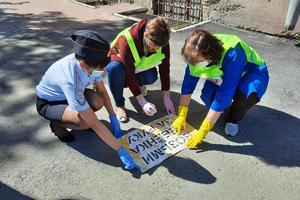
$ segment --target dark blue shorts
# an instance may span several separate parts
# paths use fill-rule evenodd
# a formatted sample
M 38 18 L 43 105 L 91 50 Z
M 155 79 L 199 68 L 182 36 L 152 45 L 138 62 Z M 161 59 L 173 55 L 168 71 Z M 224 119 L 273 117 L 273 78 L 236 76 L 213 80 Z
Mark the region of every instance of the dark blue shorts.
M 62 119 L 63 114 L 68 105 L 68 103 L 66 100 L 60 101 L 48 101 L 44 99 L 37 97 L 36 106 L 37 111 L 39 114 L 40 115 L 45 118 L 52 121 L 52 120 L 56 120 L 61 121 Z

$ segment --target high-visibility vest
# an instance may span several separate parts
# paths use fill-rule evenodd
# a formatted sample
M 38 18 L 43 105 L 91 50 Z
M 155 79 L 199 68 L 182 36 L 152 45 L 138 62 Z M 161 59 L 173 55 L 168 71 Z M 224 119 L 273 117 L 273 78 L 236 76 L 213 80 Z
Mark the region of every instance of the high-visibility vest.
M 124 36 L 126 39 L 129 46 L 134 59 L 135 63 L 134 62 L 135 67 L 141 70 L 146 70 L 154 67 L 162 63 L 162 61 L 165 57 L 165 55 L 166 54 L 162 53 L 162 47 L 158 48 L 156 51 L 156 52 L 149 56 L 144 56 L 140 58 L 136 46 L 132 37 L 129 31 L 129 29 L 132 27 L 128 27 L 118 34 L 117 36 L 112 43 L 111 46 L 114 46 L 120 36 Z
M 221 70 L 224 57 L 227 52 L 230 48 L 234 48 L 237 44 L 240 44 L 243 49 L 246 56 L 247 62 L 256 64 L 257 66 L 265 64 L 265 61 L 258 55 L 256 51 L 252 48 L 245 42 L 235 35 L 223 34 L 213 34 L 222 42 L 224 50 L 221 55 L 221 57 L 220 61 L 216 64 L 211 66 L 197 66 L 190 64 L 189 65 L 190 74 L 193 76 L 208 79 L 215 79 L 222 78 L 223 74 L 223 71 Z

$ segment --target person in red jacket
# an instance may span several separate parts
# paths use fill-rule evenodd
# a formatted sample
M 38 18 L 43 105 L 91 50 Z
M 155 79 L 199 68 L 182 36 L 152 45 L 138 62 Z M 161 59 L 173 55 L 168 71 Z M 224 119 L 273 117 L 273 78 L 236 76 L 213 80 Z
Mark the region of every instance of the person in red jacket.
M 128 87 L 136 98 L 146 115 L 153 116 L 157 111 L 156 106 L 145 99 L 146 93 L 146 85 L 152 84 L 157 80 L 158 74 L 156 66 L 158 66 L 161 83 L 161 89 L 163 92 L 164 105 L 168 114 L 175 114 L 174 106 L 170 96 L 170 49 L 169 45 L 170 29 L 168 22 L 165 18 L 157 17 L 149 21 L 144 19 L 124 30 L 118 35 L 112 44 L 110 51 L 111 61 L 107 67 L 107 71 L 109 86 L 116 104 L 116 113 L 120 122 L 127 122 L 128 118 L 126 114 L 125 101 L 123 94 L 124 87 Z

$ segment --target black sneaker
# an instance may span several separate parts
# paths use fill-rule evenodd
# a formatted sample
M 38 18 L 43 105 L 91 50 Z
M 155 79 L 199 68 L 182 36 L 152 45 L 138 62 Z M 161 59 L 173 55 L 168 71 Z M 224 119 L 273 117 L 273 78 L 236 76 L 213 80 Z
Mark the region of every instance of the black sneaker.
M 51 121 L 49 125 L 51 129 L 51 130 L 59 139 L 60 140 L 63 142 L 70 142 L 74 141 L 74 136 L 70 134 L 70 133 L 66 128 L 58 126 L 54 121 Z

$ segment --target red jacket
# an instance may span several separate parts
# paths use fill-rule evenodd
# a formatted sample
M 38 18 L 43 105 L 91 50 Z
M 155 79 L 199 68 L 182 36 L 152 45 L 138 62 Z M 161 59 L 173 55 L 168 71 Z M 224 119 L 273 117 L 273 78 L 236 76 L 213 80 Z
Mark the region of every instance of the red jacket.
M 141 94 L 138 81 L 135 72 L 134 59 L 129 46 L 125 37 L 121 36 L 117 41 L 115 45 L 110 49 L 111 60 L 116 61 L 122 62 L 126 69 L 126 81 L 125 85 L 127 85 L 135 97 Z M 169 91 L 170 87 L 170 48 L 168 44 L 162 48 L 162 52 L 165 54 L 165 58 L 159 66 L 159 71 L 161 83 L 161 91 Z M 147 21 L 145 19 L 132 26 L 133 27 L 129 30 L 135 43 L 139 56 L 142 57 L 144 56 L 143 39 L 143 35 Z

